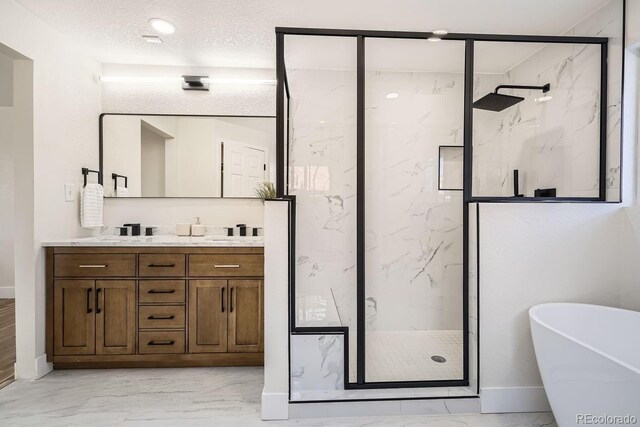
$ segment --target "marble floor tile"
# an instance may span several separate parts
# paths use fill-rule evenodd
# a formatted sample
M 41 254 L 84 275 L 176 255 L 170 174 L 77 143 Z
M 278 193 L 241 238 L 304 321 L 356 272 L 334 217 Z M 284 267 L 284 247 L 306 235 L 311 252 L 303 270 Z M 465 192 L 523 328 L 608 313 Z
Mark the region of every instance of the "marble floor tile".
M 556 426 L 550 413 L 527 414 L 420 416 L 397 416 L 346 418 L 301 419 L 278 422 L 261 422 L 260 417 L 260 398 L 263 380 L 263 369 L 258 367 L 240 368 L 141 369 L 113 370 L 79 370 L 55 371 L 37 381 L 16 381 L 0 391 L 0 425 L 9 427 L 28 426 L 176 426 L 310 426 L 416 426 L 529 427 Z

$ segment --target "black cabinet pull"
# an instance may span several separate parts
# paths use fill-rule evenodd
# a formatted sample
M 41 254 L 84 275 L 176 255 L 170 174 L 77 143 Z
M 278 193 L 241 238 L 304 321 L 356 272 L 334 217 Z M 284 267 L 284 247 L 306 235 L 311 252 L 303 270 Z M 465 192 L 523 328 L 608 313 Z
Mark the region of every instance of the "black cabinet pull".
M 234 287 L 231 287 L 230 290 L 229 312 L 232 313 L 234 308 L 233 307 L 233 295 Z
M 91 296 L 92 288 L 88 288 L 87 291 L 86 309 L 88 314 L 92 313 L 91 302 Z
M 102 291 L 101 287 L 96 290 L 96 313 L 101 313 L 102 311 L 100 308 L 99 296 Z
M 149 294 L 170 294 L 175 293 L 175 290 L 162 290 L 152 289 L 147 292 Z
M 153 268 L 172 268 L 176 266 L 176 264 L 148 264 L 148 267 Z
M 147 345 L 152 346 L 175 345 L 175 341 L 171 340 L 169 341 L 149 341 Z
M 172 315 L 168 316 L 158 316 L 150 315 L 152 316 L 148 316 L 148 320 L 171 320 L 175 318 L 176 317 Z
M 224 301 L 225 293 L 225 289 L 223 286 L 221 289 L 221 312 L 224 313 L 225 311 L 225 305 Z

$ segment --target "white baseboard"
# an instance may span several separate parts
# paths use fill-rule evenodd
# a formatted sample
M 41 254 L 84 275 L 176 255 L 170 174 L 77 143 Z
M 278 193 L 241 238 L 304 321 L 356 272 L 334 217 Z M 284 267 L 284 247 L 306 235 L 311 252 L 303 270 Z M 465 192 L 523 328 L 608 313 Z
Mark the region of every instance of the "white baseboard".
M 262 391 L 262 400 L 261 419 L 265 421 L 272 420 L 287 420 L 289 417 L 289 398 L 288 393 L 270 393 Z
M 52 363 L 48 363 L 46 359 L 46 354 L 42 355 L 35 360 L 35 365 L 36 379 L 40 379 L 52 371 L 53 367 Z
M 15 299 L 15 288 L 13 287 L 0 287 L 0 299 Z
M 375 400 L 365 401 L 325 402 L 321 401 L 305 403 L 291 403 L 289 407 L 289 419 L 340 417 L 392 416 L 415 415 L 445 415 L 456 414 L 479 413 L 480 409 L 479 399 L 475 397 L 468 398 L 445 399 Z
M 523 412 L 547 412 L 551 410 L 544 388 L 545 387 L 497 387 L 481 388 L 480 396 L 481 410 L 482 413 L 500 413 Z
M 33 360 L 33 365 L 27 369 L 21 368 L 23 369 L 19 371 L 14 368 L 16 379 L 19 380 L 36 380 L 42 378 L 53 370 L 53 366 L 52 363 L 48 363 L 46 359 L 46 354 Z M 14 367 L 17 365 L 14 363 Z

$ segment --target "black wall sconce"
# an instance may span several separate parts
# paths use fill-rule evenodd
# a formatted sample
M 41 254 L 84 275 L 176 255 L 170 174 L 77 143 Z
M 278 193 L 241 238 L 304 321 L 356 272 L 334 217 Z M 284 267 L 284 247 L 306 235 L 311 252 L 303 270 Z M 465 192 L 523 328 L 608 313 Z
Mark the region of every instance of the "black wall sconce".
M 188 90 L 209 91 L 209 83 L 205 83 L 204 80 L 208 78 L 208 76 L 202 76 L 182 75 L 184 80 L 182 84 L 182 90 Z

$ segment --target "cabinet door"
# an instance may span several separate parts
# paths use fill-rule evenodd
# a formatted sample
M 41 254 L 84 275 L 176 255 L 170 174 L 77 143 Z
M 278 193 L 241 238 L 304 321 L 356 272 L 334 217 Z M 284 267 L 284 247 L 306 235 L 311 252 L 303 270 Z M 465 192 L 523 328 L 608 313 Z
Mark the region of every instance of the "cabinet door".
M 94 280 L 55 280 L 54 288 L 54 355 L 90 355 L 95 354 L 95 291 Z
M 262 280 L 229 280 L 229 352 L 263 352 L 263 284 Z
M 189 335 L 188 347 L 189 353 L 214 353 L 227 351 L 227 326 L 228 296 L 226 280 L 191 280 L 188 285 L 189 289 L 188 297 L 189 313 L 188 318 Z
M 136 322 L 136 298 L 135 294 L 136 284 L 134 280 L 97 280 L 96 285 L 96 354 L 135 354 Z

